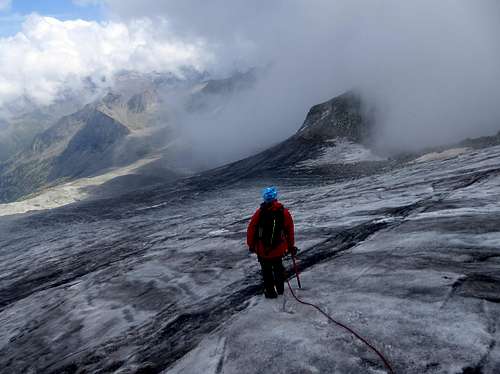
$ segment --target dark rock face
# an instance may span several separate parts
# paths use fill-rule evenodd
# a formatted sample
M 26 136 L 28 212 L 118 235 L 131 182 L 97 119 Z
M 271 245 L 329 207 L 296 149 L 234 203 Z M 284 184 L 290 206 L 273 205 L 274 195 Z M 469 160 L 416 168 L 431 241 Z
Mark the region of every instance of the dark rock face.
M 229 96 L 252 86 L 256 82 L 255 70 L 239 73 L 226 79 L 206 80 L 206 75 L 194 75 L 187 70 L 183 81 L 168 75 L 156 74 L 147 75 L 130 72 L 118 76 L 113 90 L 94 102 L 83 107 L 83 99 L 74 98 L 65 106 L 65 100 L 53 107 L 48 107 L 37 115 L 31 113 L 25 121 L 29 134 L 23 135 L 19 125 L 15 134 L 0 129 L 0 146 L 8 142 L 9 147 L 0 147 L 0 202 L 10 202 L 80 176 L 86 176 L 106 170 L 110 167 L 122 167 L 143 159 L 157 158 L 160 153 L 166 158 L 174 160 L 179 156 L 165 146 L 177 136 L 170 131 L 173 127 L 170 122 L 168 106 L 164 105 L 164 94 L 176 97 L 181 101 L 189 97 L 197 109 L 213 109 L 229 100 Z M 168 168 L 178 169 L 184 166 L 174 165 Z
M 458 144 L 461 146 L 469 147 L 474 148 L 481 148 L 494 146 L 500 144 L 500 132 L 499 132 L 495 135 L 491 136 L 487 136 L 471 139 L 467 139 L 460 143 Z
M 332 99 L 324 103 L 313 106 L 310 110 L 303 125 L 298 131 L 297 136 L 304 139 L 324 139 L 345 138 L 355 142 L 364 142 L 367 138 L 370 132 L 371 121 L 363 115 L 363 111 L 361 98 L 356 94 L 352 92 L 348 92 Z
M 25 97 L 19 99 L 14 103 L 8 103 L 4 105 L 5 113 L 5 124 L 1 123 L 2 119 L 0 119 L 0 162 L 5 162 L 15 154 L 24 150 L 30 146 L 36 136 L 42 133 L 62 118 L 75 112 L 83 106 L 80 96 L 64 95 L 49 106 L 40 106 Z
M 233 94 L 244 91 L 253 87 L 257 80 L 257 75 L 258 73 L 256 69 L 252 69 L 243 73 L 237 73 L 229 78 L 221 79 L 211 79 L 204 82 L 202 88 L 190 96 L 186 103 L 186 109 L 191 112 L 202 112 L 212 109 L 218 105 Z
M 63 118 L 54 125 L 39 135 L 35 137 L 30 148 L 30 153 L 35 157 L 42 154 L 42 153 L 51 149 L 55 151 L 56 148 L 65 147 L 70 139 L 77 133 L 84 124 L 86 115 L 84 110 L 82 112 L 69 116 Z
M 56 156 L 63 152 L 71 139 L 85 124 L 84 120 L 86 109 L 76 114 L 64 117 L 54 125 L 35 137 L 32 143 L 25 151 L 21 152 L 3 164 L 0 164 L 0 202 L 13 200 L 30 193 L 43 186 L 48 181 L 48 177 L 53 167 L 54 160 Z
M 59 120 L 50 127 L 35 137 L 29 146 L 7 161 L 0 165 L 0 202 L 12 201 L 46 187 L 50 184 L 56 184 L 71 178 L 92 175 L 113 166 L 124 166 L 147 156 L 164 145 L 166 131 L 155 129 L 140 136 L 126 137 L 135 130 L 148 127 L 157 97 L 152 92 L 147 91 L 131 97 L 127 105 L 122 95 L 109 92 L 103 99 Z
M 55 119 L 43 113 L 35 112 L 14 119 L 4 126 L 0 125 L 0 163 L 8 160 L 13 155 L 21 151 L 30 145 L 35 137 L 37 135 L 45 130 Z
M 111 148 L 130 132 L 125 126 L 99 111 L 95 110 L 89 113 L 85 121 L 86 124 L 74 135 L 65 150 L 55 160 L 52 172 L 49 176 L 49 180 L 53 180 L 62 177 L 70 177 L 85 176 L 91 173 L 112 165 L 113 157 Z
M 222 79 L 212 79 L 207 81 L 205 86 L 202 93 L 209 94 L 214 94 L 221 95 L 228 94 L 234 92 L 238 90 L 249 88 L 256 82 L 256 71 L 257 70 L 253 69 L 243 73 L 238 73 L 228 78 Z
M 131 97 L 127 102 L 127 106 L 129 111 L 133 113 L 142 113 L 146 111 L 150 107 L 154 104 L 156 97 L 157 96 L 149 91 L 140 94 L 136 94 Z
M 102 98 L 102 103 L 109 106 L 117 105 L 121 103 L 123 98 L 121 94 L 110 92 L 109 91 L 103 99 Z
M 229 180 L 236 175 L 259 179 L 268 177 L 300 180 L 306 174 L 308 178 L 315 176 L 320 180 L 331 178 L 338 180 L 374 173 L 392 164 L 388 161 L 375 161 L 347 164 L 334 161 L 326 165 L 312 166 L 305 171 L 298 166 L 301 162 L 318 157 L 328 149 L 336 146 L 336 142 L 345 140 L 357 143 L 369 143 L 370 134 L 375 123 L 365 111 L 360 96 L 349 91 L 324 103 L 313 106 L 310 110 L 303 124 L 297 132 L 288 139 L 258 154 L 236 162 L 226 167 L 218 169 L 210 173 L 212 178 L 219 178 Z
M 111 166 L 113 160 L 112 153 L 112 148 L 130 132 L 126 127 L 91 106 L 87 106 L 79 112 L 61 119 L 54 125 L 36 137 L 29 148 L 12 159 L 0 166 L 0 201 L 10 201 L 30 193 L 61 177 L 72 177 L 89 174 Z

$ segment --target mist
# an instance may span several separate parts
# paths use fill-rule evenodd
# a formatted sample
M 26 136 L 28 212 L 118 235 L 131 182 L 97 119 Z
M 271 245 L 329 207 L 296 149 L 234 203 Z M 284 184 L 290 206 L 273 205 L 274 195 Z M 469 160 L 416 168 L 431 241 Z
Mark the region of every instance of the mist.
M 157 1 L 153 0 L 79 0 L 80 4 L 101 2 L 108 21 L 101 23 L 81 21 L 58 21 L 48 17 L 31 16 L 19 35 L 0 40 L 0 60 L 5 62 L 0 79 L 0 102 L 14 101 L 21 95 L 30 95 L 43 104 L 50 104 L 68 85 L 78 87 L 89 76 L 99 83 L 101 77 L 111 77 L 122 69 L 136 70 L 145 73 L 153 71 L 177 71 L 186 66 L 214 77 L 226 77 L 258 66 L 262 72 L 253 89 L 236 94 L 214 114 L 193 116 L 176 109 L 175 121 L 182 130 L 185 142 L 191 144 L 194 158 L 215 165 L 250 155 L 290 136 L 300 127 L 310 107 L 349 90 L 360 91 L 368 106 L 376 106 L 377 118 L 373 141 L 382 149 L 395 151 L 408 150 L 458 141 L 470 137 L 494 134 L 500 130 L 500 44 L 497 37 L 500 33 L 500 4 L 497 0 L 470 1 L 330 0 L 212 0 Z M 78 42 L 88 38 L 88 43 Z M 25 55 L 35 56 L 26 60 Z
M 493 134 L 500 130 L 500 44 L 496 38 L 500 33 L 500 4 L 496 1 L 352 1 L 301 0 L 273 1 L 171 1 L 158 2 L 150 0 L 140 2 L 109 0 L 107 4 L 111 13 L 120 20 L 142 17 L 163 18 L 169 23 L 170 31 L 183 41 L 203 40 L 216 57 L 208 68 L 214 74 L 222 75 L 254 66 L 268 66 L 267 72 L 253 90 L 233 99 L 230 107 L 216 117 L 197 124 L 190 120 L 191 132 L 198 149 L 228 159 L 242 156 L 286 138 L 298 129 L 310 107 L 350 89 L 357 89 L 369 103 L 377 107 L 376 143 L 388 149 L 401 150 L 418 148 L 457 141 L 467 137 Z

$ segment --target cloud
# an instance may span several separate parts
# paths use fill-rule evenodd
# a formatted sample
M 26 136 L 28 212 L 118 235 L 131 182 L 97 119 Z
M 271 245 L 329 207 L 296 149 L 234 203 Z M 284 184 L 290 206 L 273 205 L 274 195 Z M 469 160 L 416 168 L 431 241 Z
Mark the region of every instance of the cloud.
M 231 0 L 205 0 L 161 1 L 103 0 L 110 11 L 117 19 L 128 20 L 140 16 L 167 20 L 176 36 L 185 41 L 201 37 L 216 57 L 217 65 L 222 71 L 251 66 L 271 64 L 273 69 L 254 96 L 240 106 L 241 112 L 259 111 L 259 123 L 252 118 L 233 120 L 235 127 L 252 129 L 250 137 L 240 140 L 243 149 L 262 140 L 259 134 L 271 134 L 267 141 L 272 142 L 293 132 L 299 127 L 309 107 L 351 88 L 357 88 L 379 105 L 379 143 L 395 148 L 404 148 L 441 143 L 494 132 L 500 129 L 500 45 L 497 40 L 500 30 L 500 3 L 496 0 L 472 1 L 462 0 L 421 1 L 381 0 Z M 282 130 L 273 132 L 270 127 Z
M 80 20 L 62 21 L 55 18 L 40 16 L 35 14 L 28 17 L 24 23 L 21 31 L 14 36 L 0 39 L 0 105 L 21 96 L 25 96 L 42 104 L 48 104 L 55 99 L 60 91 L 70 88 L 77 89 L 84 79 L 89 77 L 98 83 L 104 79 L 110 80 L 115 73 L 121 70 L 134 70 L 139 72 L 166 71 L 181 75 L 181 68 L 187 66 L 202 70 L 210 58 L 210 54 L 204 51 L 204 46 L 201 42 L 184 43 L 169 37 L 166 22 L 154 24 L 148 20 L 134 20 L 128 23 L 114 22 L 100 23 Z M 164 30 L 160 38 L 159 29 Z
M 196 142 L 200 150 L 218 154 L 219 160 L 246 155 L 284 138 L 299 129 L 309 107 L 355 87 L 378 106 L 378 143 L 389 148 L 405 148 L 442 143 L 495 132 L 500 129 L 500 45 L 497 40 L 500 30 L 500 3 L 496 0 L 471 1 L 465 0 L 422 0 L 415 2 L 396 0 L 211 0 L 140 0 L 75 0 L 81 4 L 101 4 L 111 21 L 100 23 L 75 20 L 63 22 L 53 18 L 31 16 L 24 25 L 22 32 L 11 38 L 0 39 L 0 104 L 19 95 L 28 95 L 40 102 L 50 102 L 63 87 L 80 85 L 82 77 L 90 76 L 98 82 L 100 76 L 109 77 L 120 69 L 132 69 L 144 72 L 155 70 L 179 72 L 180 66 L 187 65 L 221 75 L 255 66 L 268 66 L 267 72 L 253 90 L 233 99 L 217 116 L 191 123 Z
M 0 0 L 0 11 L 4 11 L 10 9 L 12 1 L 10 0 Z

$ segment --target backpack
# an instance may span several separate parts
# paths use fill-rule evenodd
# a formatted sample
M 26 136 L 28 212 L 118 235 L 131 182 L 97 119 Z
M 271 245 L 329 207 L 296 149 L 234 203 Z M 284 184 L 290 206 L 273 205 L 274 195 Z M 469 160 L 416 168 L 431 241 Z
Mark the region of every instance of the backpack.
M 272 210 L 265 204 L 261 205 L 259 220 L 256 232 L 257 240 L 262 241 L 265 247 L 269 249 L 275 247 L 284 240 L 284 208 L 282 207 L 276 210 Z

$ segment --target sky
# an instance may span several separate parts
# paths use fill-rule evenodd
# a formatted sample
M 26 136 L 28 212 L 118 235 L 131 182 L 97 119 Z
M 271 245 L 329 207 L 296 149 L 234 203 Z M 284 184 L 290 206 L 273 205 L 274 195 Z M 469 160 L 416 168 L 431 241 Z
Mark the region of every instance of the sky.
M 10 2 L 0 0 L 0 17 L 3 36 L 0 37 L 0 108 L 24 96 L 41 105 L 47 105 L 57 99 L 59 94 L 68 89 L 78 90 L 89 77 L 97 86 L 101 82 L 109 82 L 119 70 L 131 70 L 146 73 L 154 71 L 165 71 L 180 75 L 181 68 L 187 66 L 200 70 L 205 70 L 204 64 L 212 57 L 208 51 L 202 51 L 202 46 L 196 41 L 184 42 L 170 33 L 164 26 L 165 20 L 153 20 L 147 17 L 123 20 L 113 17 L 104 5 L 94 1 L 80 0 L 74 2 L 61 0 L 39 1 L 14 0 Z
M 27 16 L 33 13 L 57 18 L 61 20 L 79 19 L 101 21 L 105 17 L 103 7 L 97 2 L 80 3 L 69 0 L 47 0 L 43 1 L 37 0 L 0 0 L 0 37 L 11 36 L 22 30 L 22 24 L 26 19 Z
M 166 71 L 181 75 L 181 67 L 187 66 L 219 76 L 256 66 L 266 66 L 269 70 L 253 90 L 233 99 L 230 108 L 204 125 L 203 141 L 207 152 L 220 152 L 220 140 L 232 145 L 230 157 L 247 154 L 256 148 L 284 139 L 298 129 L 310 107 L 352 88 L 361 92 L 366 101 L 377 108 L 377 142 L 382 146 L 405 149 L 457 141 L 466 137 L 494 134 L 500 129 L 500 42 L 500 2 L 496 0 L 426 0 L 412 1 L 390 0 L 138 0 L 12 1 L 0 0 L 0 106 L 25 94 L 43 104 L 50 103 L 63 88 L 79 86 L 83 77 L 110 77 L 119 70 Z

